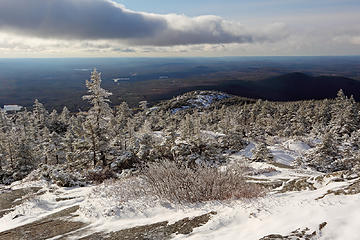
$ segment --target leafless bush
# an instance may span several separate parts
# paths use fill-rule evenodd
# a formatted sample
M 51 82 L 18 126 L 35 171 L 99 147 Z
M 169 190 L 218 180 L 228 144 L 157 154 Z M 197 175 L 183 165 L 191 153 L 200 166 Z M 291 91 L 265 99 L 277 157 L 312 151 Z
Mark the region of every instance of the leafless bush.
M 86 178 L 89 181 L 97 183 L 101 183 L 108 179 L 115 178 L 116 176 L 114 172 L 109 169 L 105 168 L 107 169 L 103 169 L 100 171 L 88 171 Z
M 248 183 L 244 176 L 245 167 L 238 165 L 224 168 L 212 167 L 201 165 L 191 168 L 179 163 L 168 161 L 164 161 L 159 163 L 150 163 L 142 170 L 142 176 L 149 185 L 156 196 L 160 198 L 165 199 L 171 202 L 182 203 L 192 203 L 216 200 L 222 200 L 246 198 L 254 198 L 263 195 L 264 191 L 261 187 L 253 183 Z

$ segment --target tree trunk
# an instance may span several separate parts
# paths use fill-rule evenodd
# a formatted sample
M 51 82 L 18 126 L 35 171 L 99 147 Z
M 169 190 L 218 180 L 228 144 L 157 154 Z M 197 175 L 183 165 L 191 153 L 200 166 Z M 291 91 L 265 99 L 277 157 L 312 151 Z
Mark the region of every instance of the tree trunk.
M 96 166 L 96 152 L 94 148 L 93 153 L 93 163 L 95 169 Z
M 94 169 L 96 166 L 96 162 L 97 164 L 96 157 L 96 143 L 95 134 L 92 127 L 90 128 L 91 132 L 92 145 L 93 153 L 93 159 Z
M 100 154 L 100 159 L 102 160 L 102 164 L 104 168 L 107 164 L 105 155 L 103 151 L 101 151 Z

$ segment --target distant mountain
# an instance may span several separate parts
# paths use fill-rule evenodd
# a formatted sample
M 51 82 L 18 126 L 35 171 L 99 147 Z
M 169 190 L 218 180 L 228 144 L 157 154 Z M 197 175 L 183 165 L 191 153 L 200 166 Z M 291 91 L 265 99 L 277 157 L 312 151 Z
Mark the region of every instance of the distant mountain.
M 235 82 L 229 81 L 219 86 L 219 90 L 227 92 L 231 94 L 240 95 L 245 97 L 258 98 L 277 101 L 291 101 L 300 100 L 317 99 L 334 98 L 336 95 L 339 89 L 342 89 L 347 96 L 353 95 L 356 100 L 360 102 L 360 81 L 348 78 L 336 76 L 312 76 L 298 72 L 286 74 L 276 77 L 268 78 L 263 80 L 253 81 L 237 81 Z
M 81 97 L 86 94 L 85 80 L 89 78 L 91 69 L 95 67 L 102 72 L 102 87 L 113 93 L 111 99 L 113 106 L 125 101 L 132 107 L 138 106 L 139 101 L 147 100 L 151 105 L 187 92 L 197 90 L 216 90 L 239 96 L 251 98 L 261 98 L 273 100 L 294 100 L 314 98 L 334 97 L 339 88 L 343 88 L 346 94 L 354 94 L 359 101 L 360 99 L 359 83 L 351 79 L 360 81 L 360 56 L 348 56 L 344 57 L 236 57 L 214 58 L 60 58 L 38 59 L 0 59 L 0 108 L 4 105 L 20 105 L 31 109 L 36 98 L 50 111 L 54 108 L 60 112 L 65 105 L 72 111 L 84 110 L 89 107 Z M 351 78 L 333 77 L 334 72 L 339 76 Z M 324 75 L 329 77 L 311 77 Z
M 359 99 L 360 95 L 360 81 L 354 80 L 349 78 L 333 76 L 321 76 L 315 77 L 300 73 L 289 73 L 291 74 L 286 74 L 279 77 L 271 78 L 264 80 L 258 81 L 256 85 L 263 91 L 262 95 L 271 100 L 292 100 L 315 99 L 331 98 L 335 97 L 339 89 L 343 89 L 346 95 L 353 95 Z

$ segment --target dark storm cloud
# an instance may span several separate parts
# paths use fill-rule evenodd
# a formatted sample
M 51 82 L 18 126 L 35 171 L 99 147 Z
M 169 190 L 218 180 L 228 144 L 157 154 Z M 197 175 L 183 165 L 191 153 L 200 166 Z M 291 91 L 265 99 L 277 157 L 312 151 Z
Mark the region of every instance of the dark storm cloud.
M 44 38 L 89 40 L 98 39 L 108 39 L 117 40 L 134 45 L 142 45 L 165 46 L 180 45 L 201 44 L 208 43 L 212 44 L 221 43 L 240 43 L 266 40 L 266 37 L 254 37 L 254 35 L 248 33 L 238 24 L 226 21 L 219 17 L 213 16 L 203 16 L 192 18 L 179 15 L 167 15 L 151 14 L 131 11 L 109 0 L 0 0 L 0 30 Z
M 160 18 L 128 11 L 115 5 L 109 1 L 101 0 L 0 0 L 0 27 L 35 36 L 71 39 L 98 39 L 103 38 L 107 39 L 122 38 L 135 38 L 153 35 L 167 27 L 166 20 Z

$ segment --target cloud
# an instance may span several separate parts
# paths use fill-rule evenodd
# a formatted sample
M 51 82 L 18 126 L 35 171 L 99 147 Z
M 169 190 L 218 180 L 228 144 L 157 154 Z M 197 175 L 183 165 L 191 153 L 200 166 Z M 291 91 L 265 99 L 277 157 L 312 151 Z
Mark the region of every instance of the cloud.
M 360 35 L 355 36 L 353 35 L 340 35 L 342 36 L 337 36 L 333 38 L 333 41 L 336 42 L 343 43 L 347 44 L 360 45 Z
M 355 36 L 351 38 L 350 41 L 351 43 L 356 45 L 360 45 L 360 36 Z
M 280 33 L 278 26 L 274 29 L 266 27 L 256 30 L 248 29 L 239 23 L 225 20 L 217 16 L 201 16 L 192 18 L 182 15 L 171 14 L 165 15 L 131 11 L 119 4 L 109 0 L 1 0 L 0 15 L 0 30 L 34 37 L 69 40 L 114 40 L 131 45 L 166 46 L 200 44 L 247 43 L 270 41 L 276 40 Z
M 136 50 L 131 48 L 122 48 L 116 47 L 118 48 L 112 48 L 111 50 L 115 52 L 126 53 L 136 53 Z

